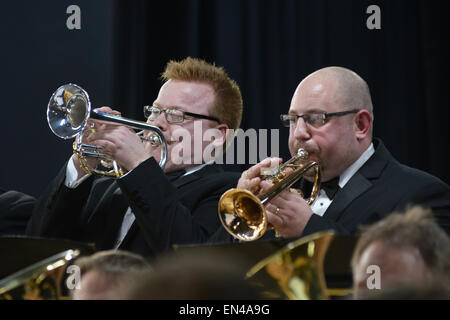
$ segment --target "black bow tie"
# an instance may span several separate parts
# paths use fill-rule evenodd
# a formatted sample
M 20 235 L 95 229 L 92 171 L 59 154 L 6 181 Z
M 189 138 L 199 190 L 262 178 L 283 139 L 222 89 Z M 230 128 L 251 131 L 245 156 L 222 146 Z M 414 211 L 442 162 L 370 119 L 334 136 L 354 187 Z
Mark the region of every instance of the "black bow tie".
M 330 200 L 332 200 L 337 192 L 338 192 L 340 188 L 339 185 L 339 176 L 335 178 L 326 182 L 321 183 L 321 184 L 320 188 L 324 190 Z
M 339 177 L 337 177 L 329 181 L 321 183 L 320 188 L 324 190 L 327 196 L 330 200 L 332 200 L 337 192 L 340 188 L 338 184 L 339 182 Z M 307 179 L 302 179 L 302 184 L 300 184 L 300 187 L 303 191 L 305 195 L 310 195 L 313 187 L 313 183 L 306 180 Z
M 186 173 L 186 171 L 184 170 L 178 170 L 166 174 L 167 178 L 172 182 L 174 181 Z

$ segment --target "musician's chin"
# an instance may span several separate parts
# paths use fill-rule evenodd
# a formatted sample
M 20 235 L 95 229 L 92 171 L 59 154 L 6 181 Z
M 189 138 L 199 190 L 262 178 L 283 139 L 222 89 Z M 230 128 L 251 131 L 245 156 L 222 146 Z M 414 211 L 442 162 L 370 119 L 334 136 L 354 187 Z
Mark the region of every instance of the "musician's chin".
M 313 181 L 315 177 L 315 173 L 313 169 L 312 169 L 308 170 L 308 171 L 304 173 L 303 177 L 307 180 L 312 182 Z

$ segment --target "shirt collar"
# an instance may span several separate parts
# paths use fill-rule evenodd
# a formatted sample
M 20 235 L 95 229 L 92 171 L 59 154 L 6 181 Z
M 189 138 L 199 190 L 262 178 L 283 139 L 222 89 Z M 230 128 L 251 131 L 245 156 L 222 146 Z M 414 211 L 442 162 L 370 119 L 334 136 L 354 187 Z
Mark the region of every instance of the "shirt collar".
M 210 161 L 197 166 L 192 167 L 185 169 L 186 172 L 182 177 L 186 176 L 200 170 L 207 165 L 214 163 L 214 160 L 212 160 Z
M 339 185 L 342 189 L 345 185 L 350 179 L 364 164 L 364 163 L 374 154 L 375 150 L 372 142 L 370 145 L 353 164 L 348 167 L 340 176 Z

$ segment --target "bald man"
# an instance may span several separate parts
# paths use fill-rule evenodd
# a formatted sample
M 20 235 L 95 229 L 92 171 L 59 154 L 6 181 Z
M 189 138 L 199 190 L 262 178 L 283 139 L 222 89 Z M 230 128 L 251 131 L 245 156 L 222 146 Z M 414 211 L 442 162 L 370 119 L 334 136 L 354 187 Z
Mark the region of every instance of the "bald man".
M 290 128 L 289 141 L 289 148 L 292 155 L 296 154 L 299 148 L 304 148 L 309 154 L 309 160 L 318 161 L 322 170 L 322 185 L 328 186 L 322 188 L 316 201 L 310 206 L 294 190 L 285 190 L 267 204 L 266 209 L 269 223 L 273 224 L 278 235 L 287 238 L 304 236 L 318 231 L 333 229 L 342 234 L 353 234 L 361 224 L 370 224 L 382 218 L 395 210 L 401 210 L 408 204 L 420 204 L 433 210 L 439 225 L 450 234 L 450 188 L 444 182 L 426 173 L 401 164 L 393 158 L 380 139 L 372 139 L 373 118 L 373 107 L 367 83 L 353 71 L 340 67 L 328 67 L 319 70 L 306 77 L 295 90 L 288 114 L 280 116 L 283 124 Z M 260 174 L 280 158 L 264 160 L 243 173 L 237 187 L 253 191 L 259 186 L 263 192 L 272 185 Z M 308 173 L 299 184 L 306 190 L 309 181 L 313 181 L 313 173 Z M 223 231 L 213 236 L 213 240 L 225 240 Z

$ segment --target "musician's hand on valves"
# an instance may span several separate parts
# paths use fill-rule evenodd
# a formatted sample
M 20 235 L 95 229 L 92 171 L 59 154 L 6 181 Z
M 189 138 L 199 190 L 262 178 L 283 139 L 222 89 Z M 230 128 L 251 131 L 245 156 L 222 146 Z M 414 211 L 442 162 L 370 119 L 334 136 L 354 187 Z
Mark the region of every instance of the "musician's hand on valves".
M 83 131 L 82 144 L 94 144 L 92 136 L 96 131 L 104 130 L 110 126 L 106 123 L 97 122 L 94 120 L 88 120 L 87 129 Z M 80 161 L 77 155 L 73 153 L 72 158 L 75 167 L 78 173 L 78 179 L 87 174 L 82 168 Z M 89 168 L 96 168 L 100 162 L 100 158 L 90 157 L 85 157 L 85 160 Z M 120 117 L 120 112 L 113 110 L 108 107 L 103 107 L 96 109 L 102 112 L 109 113 L 115 115 L 119 115 Z
M 266 158 L 266 159 L 248 169 L 248 170 L 244 171 L 239 180 L 237 186 L 238 189 L 243 189 L 248 190 L 256 194 L 260 193 L 260 184 L 266 174 L 267 175 L 272 171 L 277 169 L 277 167 L 281 162 L 281 158 Z
M 141 140 L 131 128 L 125 126 L 105 123 L 96 123 L 95 131 L 90 133 L 87 139 L 89 144 L 92 144 L 103 148 L 103 152 L 109 155 L 124 169 L 128 171 L 132 170 L 149 157 Z M 104 112 L 119 115 L 120 113 L 108 107 L 103 107 L 97 110 Z
M 295 189 L 287 189 L 282 191 L 279 195 L 270 201 L 266 206 L 266 210 L 268 222 L 274 226 L 277 235 L 286 238 L 300 237 L 306 225 L 313 213 L 310 207 Z M 261 184 L 264 190 L 270 187 L 271 183 L 264 181 Z

